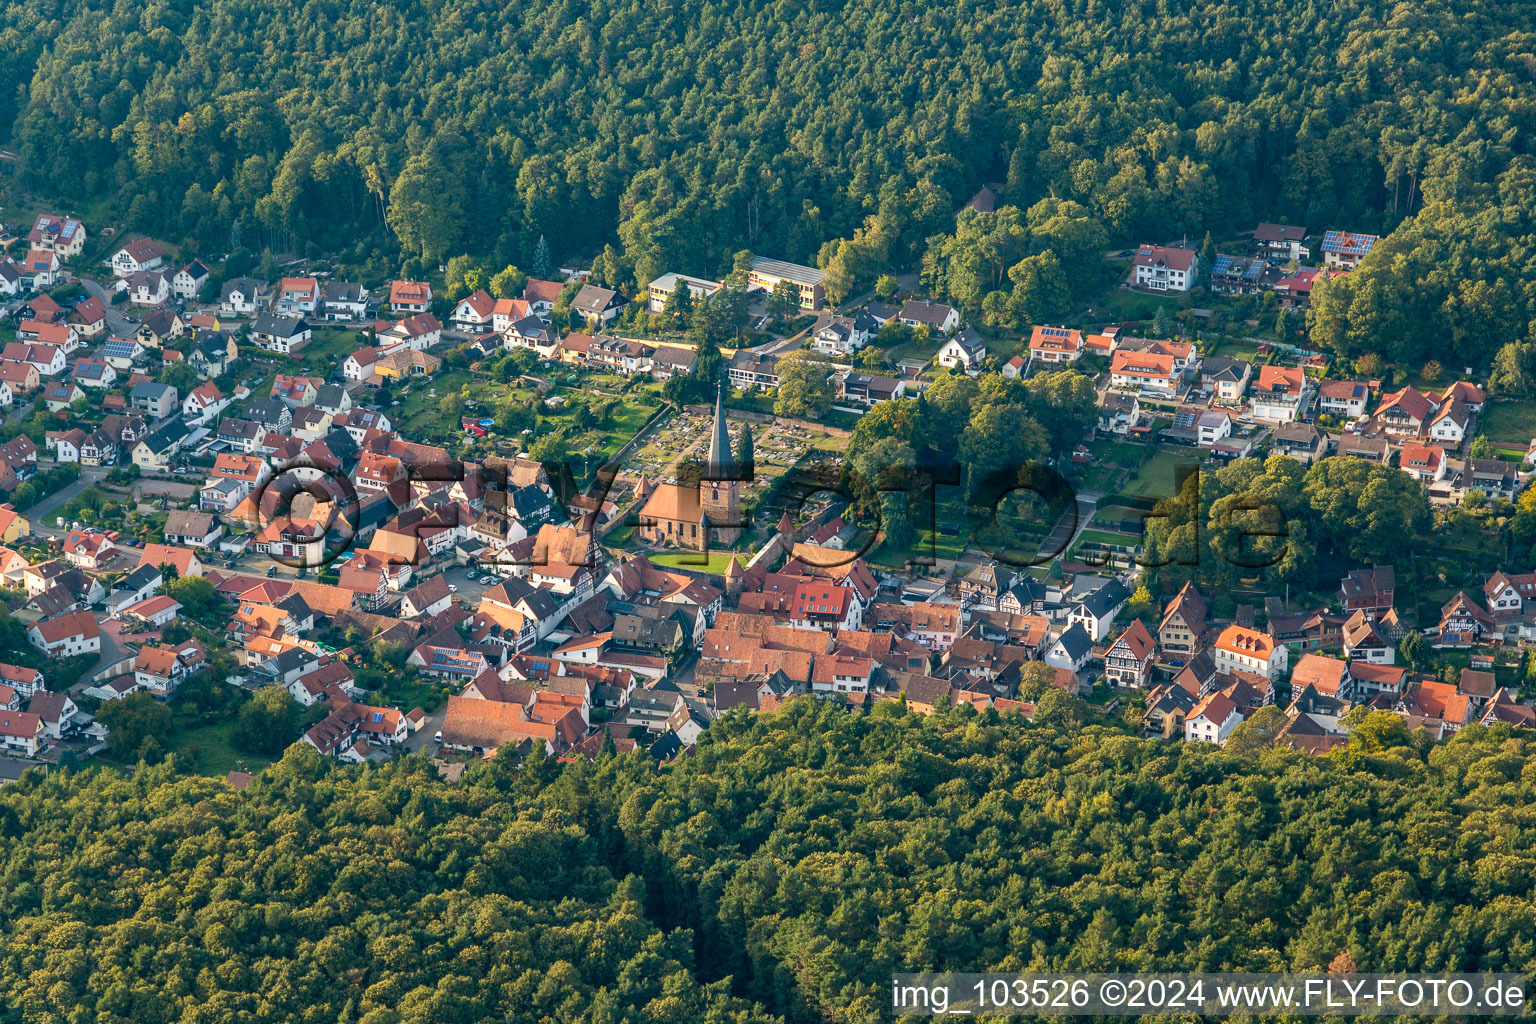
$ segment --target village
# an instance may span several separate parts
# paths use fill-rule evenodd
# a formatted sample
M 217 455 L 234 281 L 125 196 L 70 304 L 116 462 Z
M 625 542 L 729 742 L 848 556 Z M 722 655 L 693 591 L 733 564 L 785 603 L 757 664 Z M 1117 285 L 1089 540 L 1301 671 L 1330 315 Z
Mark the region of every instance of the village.
M 1010 338 L 966 324 L 959 310 L 899 287 L 830 307 L 817 269 L 755 256 L 743 270 L 753 343 L 722 352 L 721 379 L 676 402 L 668 383 L 694 375 L 702 353 L 684 339 L 630 326 L 722 297 L 733 285 L 669 271 L 633 297 L 592 283 L 583 268 L 525 281 L 514 298 L 479 287 L 449 300 L 426 281 L 353 282 L 299 270 L 271 281 L 140 238 L 102 245 L 78 219 L 42 213 L 18 239 L 25 255 L 0 261 L 0 290 L 14 335 L 0 352 L 0 403 L 10 428 L 0 451 L 0 565 L 14 642 L 0 676 L 0 775 L 34 764 L 123 763 L 174 753 L 241 784 L 292 741 L 349 763 L 426 750 L 449 777 L 502 749 L 566 759 L 643 749 L 660 763 L 689 754 L 719 714 L 766 712 L 794 698 L 829 700 L 856 712 L 888 699 L 924 714 L 959 705 L 1029 716 L 1071 708 L 1163 739 L 1219 744 L 1263 713 L 1274 743 L 1317 755 L 1346 743 L 1358 710 L 1390 711 L 1439 740 L 1474 722 L 1536 727 L 1536 709 L 1521 697 L 1525 648 L 1536 639 L 1536 574 L 1470 568 L 1431 609 L 1399 592 L 1391 564 L 1349 566 L 1329 594 L 1151 594 L 1140 581 L 1144 518 L 1194 470 L 1275 454 L 1307 465 L 1335 455 L 1395 468 L 1422 486 L 1441 521 L 1511 508 L 1530 480 L 1536 447 L 1521 410 L 1491 399 L 1485 383 L 1437 368 L 1395 388 L 1289 338 L 1201 340 L 1210 308 L 1119 324 L 1040 324 Z M 921 557 L 881 544 L 836 495 L 786 507 L 782 482 L 800 472 L 835 470 L 860 417 L 881 404 L 917 396 L 954 375 L 1024 379 L 1069 369 L 1092 380 L 1097 417 L 1079 440 L 1053 455 L 1078 493 L 1026 564 L 987 551 L 943 510 Z M 1194 248 L 1149 243 L 1123 253 L 1127 295 L 1174 298 L 1195 288 L 1303 314 L 1315 281 L 1351 272 L 1377 240 L 1368 235 L 1262 223 L 1207 268 Z M 810 363 L 826 403 L 788 414 L 775 405 L 786 365 Z M 277 733 L 240 748 L 240 700 L 258 705 Z

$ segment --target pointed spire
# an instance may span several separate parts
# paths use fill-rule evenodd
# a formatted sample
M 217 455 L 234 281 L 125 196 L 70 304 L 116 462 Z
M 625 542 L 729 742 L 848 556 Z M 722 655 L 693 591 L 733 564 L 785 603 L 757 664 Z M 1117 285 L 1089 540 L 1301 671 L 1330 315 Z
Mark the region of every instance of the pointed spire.
M 733 478 L 733 460 L 730 447 L 730 441 L 723 409 L 723 388 L 717 383 L 717 397 L 707 466 L 706 479 L 713 480 L 725 480 Z

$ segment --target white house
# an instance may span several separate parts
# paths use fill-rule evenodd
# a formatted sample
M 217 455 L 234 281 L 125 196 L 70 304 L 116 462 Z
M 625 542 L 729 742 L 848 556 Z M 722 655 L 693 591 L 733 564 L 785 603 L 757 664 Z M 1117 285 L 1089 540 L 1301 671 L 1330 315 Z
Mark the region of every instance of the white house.
M 1134 260 L 1133 282 L 1135 286 L 1151 290 L 1184 292 L 1189 290 L 1198 278 L 1198 254 L 1193 250 L 1142 244 Z
M 171 291 L 177 298 L 187 301 L 195 301 L 199 296 L 210 275 L 208 268 L 199 261 L 195 260 L 177 271 L 171 278 Z
M 111 259 L 112 273 L 119 278 L 128 278 L 139 272 L 160 268 L 164 262 L 164 254 L 160 247 L 152 239 L 142 238 L 127 243 L 114 253 Z
M 1219 692 L 1211 694 L 1198 703 L 1185 718 L 1185 741 L 1223 744 L 1236 726 L 1244 720 L 1236 702 Z
M 1288 665 L 1288 652 L 1284 644 L 1278 643 L 1273 636 L 1234 624 L 1224 629 L 1211 648 L 1212 658 L 1218 671 L 1241 671 L 1264 675 L 1274 681 Z
M 959 369 L 972 376 L 979 373 L 986 358 L 987 350 L 985 340 L 968 327 L 947 340 L 935 357 L 938 364 L 945 367 Z
M 1072 606 L 1068 617 L 1070 622 L 1082 625 L 1091 640 L 1096 642 L 1106 636 L 1115 618 L 1130 598 L 1130 593 L 1118 579 L 1112 579 L 1079 600 Z
M 69 657 L 87 654 L 99 654 L 101 648 L 99 627 L 94 616 L 89 611 L 76 611 L 58 617 L 34 623 L 28 630 L 28 638 L 31 643 L 50 657 Z

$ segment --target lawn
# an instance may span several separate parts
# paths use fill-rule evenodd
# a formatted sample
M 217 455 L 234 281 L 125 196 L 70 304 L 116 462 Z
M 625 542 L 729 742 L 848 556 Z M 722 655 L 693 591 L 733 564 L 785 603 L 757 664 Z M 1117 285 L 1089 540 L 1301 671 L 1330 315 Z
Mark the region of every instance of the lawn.
M 1251 341 L 1236 339 L 1225 339 L 1213 345 L 1208 354 L 1212 356 L 1216 356 L 1248 362 L 1252 362 L 1257 359 L 1258 351 L 1258 344 Z
M 1121 288 L 1117 285 L 1091 301 L 1085 315 L 1089 321 L 1113 323 L 1149 320 L 1153 319 L 1160 308 L 1173 315 L 1180 311 L 1180 302 L 1177 298 L 1137 292 Z
M 314 328 L 311 342 L 298 353 L 297 357 L 304 365 L 314 368 L 315 373 L 326 374 L 347 355 L 366 344 L 359 331 L 330 327 Z
M 706 554 L 702 552 L 673 552 L 650 555 L 649 560 L 655 565 L 668 568 L 677 568 L 723 575 L 731 560 L 737 554 L 730 552 L 712 551 Z
M 1522 453 L 1525 447 L 1536 434 L 1536 404 L 1531 403 L 1495 400 L 1488 403 L 1479 431 L 1489 437 L 1490 441 L 1507 443 L 1512 446 L 1518 445 Z
M 189 759 L 191 770 L 198 774 L 213 776 L 222 776 L 233 770 L 256 772 L 271 763 L 271 759 L 238 751 L 232 746 L 232 737 L 238 726 L 237 719 L 219 723 L 176 729 L 169 741 L 169 749 L 181 759 Z
M 1124 492 L 1130 495 L 1158 498 L 1174 497 L 1177 487 L 1177 474 L 1180 469 L 1198 467 L 1198 462 L 1167 452 L 1159 452 L 1144 464 L 1127 485 Z

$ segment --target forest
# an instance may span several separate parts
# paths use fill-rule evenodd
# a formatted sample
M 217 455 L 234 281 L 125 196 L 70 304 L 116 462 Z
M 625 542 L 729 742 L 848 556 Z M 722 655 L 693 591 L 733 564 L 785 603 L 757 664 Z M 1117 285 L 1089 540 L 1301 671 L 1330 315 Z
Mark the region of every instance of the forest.
M 1099 271 L 1082 263 L 1082 243 L 1224 237 L 1264 220 L 1388 234 L 1379 256 L 1320 303 L 1313 336 L 1344 356 L 1377 350 L 1409 366 L 1448 341 L 1458 358 L 1486 364 L 1500 345 L 1528 338 L 1536 304 L 1532 140 L 1536 138 L 1536 42 L 1521 6 L 1494 0 L 1351 0 L 1264 8 L 1189 0 L 891 3 L 863 0 L 759 4 L 722 0 L 389 3 L 378 0 L 150 0 L 10 0 L 0 21 L 0 72 L 19 87 L 0 98 L 23 184 L 59 201 L 93 203 L 135 228 L 190 241 L 207 253 L 246 249 L 336 254 L 384 273 L 411 272 L 466 252 L 490 266 L 529 265 L 544 238 L 555 259 L 591 258 L 612 244 L 630 286 L 670 269 L 720 277 L 741 249 L 819 264 L 835 293 L 892 268 L 918 269 L 966 306 L 1000 325 L 1055 312 Z M 956 232 L 954 212 L 980 185 L 996 181 L 1009 214 Z
M 1115 723 L 1085 725 L 1078 700 L 1055 691 L 1042 699 L 1036 720 L 963 706 L 920 717 L 889 701 L 860 716 L 806 699 L 771 715 L 726 714 L 703 735 L 696 756 L 659 770 L 642 752 L 564 765 L 500 755 L 450 785 L 419 755 L 380 765 L 340 767 L 299 745 L 238 794 L 217 779 L 177 775 L 174 758 L 131 774 L 59 772 L 0 789 L 0 1022 L 114 1024 L 298 1021 L 386 1024 L 640 1021 L 727 1024 L 878 1021 L 893 970 L 1323 970 L 1343 957 L 1362 970 L 1532 970 L 1536 965 L 1536 860 L 1532 860 L 1536 740 L 1508 727 L 1468 727 L 1446 743 L 1428 744 L 1389 712 L 1363 716 L 1345 749 L 1317 758 L 1274 748 L 1243 725 L 1225 748 L 1133 738 Z

